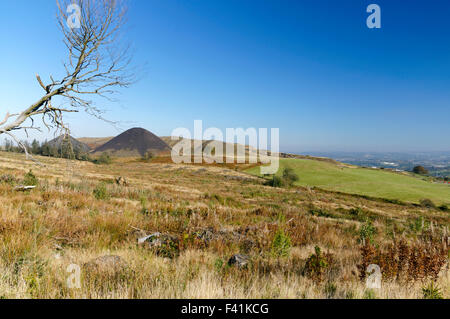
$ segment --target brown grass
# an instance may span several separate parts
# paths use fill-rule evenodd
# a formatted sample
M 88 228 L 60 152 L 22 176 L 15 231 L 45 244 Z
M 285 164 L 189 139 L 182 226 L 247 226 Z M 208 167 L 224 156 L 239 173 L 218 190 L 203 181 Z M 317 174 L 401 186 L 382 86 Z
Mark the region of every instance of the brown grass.
M 96 165 L 89 163 L 39 157 L 46 167 L 37 167 L 18 154 L 0 153 L 0 175 L 11 174 L 17 181 L 0 179 L 0 297 L 11 298 L 363 298 L 374 295 L 367 293 L 357 265 L 378 261 L 386 277 L 380 290 L 375 291 L 375 296 L 381 298 L 422 298 L 422 286 L 433 279 L 443 291 L 444 297 L 449 298 L 448 247 L 435 240 L 446 238 L 450 220 L 448 214 L 434 209 L 400 205 L 348 195 L 303 188 L 281 189 L 264 186 L 261 180 L 227 167 L 145 163 L 125 160 L 109 165 Z M 162 258 L 153 250 L 137 244 L 137 237 L 155 232 L 168 233 L 179 240 L 179 257 Z M 118 255 L 127 266 L 111 275 L 100 272 L 86 273 L 82 266 L 93 259 L 104 255 Z M 370 219 L 377 232 L 373 233 L 374 257 L 366 258 L 360 254 L 361 240 L 360 229 Z M 333 256 L 320 272 L 320 281 L 306 270 L 317 245 L 325 256 Z M 274 236 L 281 229 L 289 237 L 292 248 L 287 256 L 275 256 L 271 253 Z M 18 184 L 31 167 L 39 180 L 38 189 L 24 193 L 14 191 L 14 183 Z M 80 289 L 69 289 L 66 284 L 69 274 L 65 271 L 71 263 L 82 267 L 82 285 Z M 241 270 L 227 265 L 228 259 L 236 252 L 250 255 L 251 263 Z M 129 186 L 117 186 L 114 181 L 120 175 L 128 180 Z M 103 184 L 106 197 L 96 196 L 93 191 Z M 401 270 L 418 268 L 417 277 Z M 407 281 L 389 279 L 407 276 Z M 417 256 L 410 251 L 422 251 Z M 433 255 L 438 246 L 440 253 Z

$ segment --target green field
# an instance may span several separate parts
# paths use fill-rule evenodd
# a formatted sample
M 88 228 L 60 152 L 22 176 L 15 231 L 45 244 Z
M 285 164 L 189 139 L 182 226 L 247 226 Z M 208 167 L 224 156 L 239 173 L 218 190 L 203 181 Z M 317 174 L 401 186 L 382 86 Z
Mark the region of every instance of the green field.
M 395 199 L 403 201 L 417 203 L 422 199 L 430 199 L 436 204 L 450 204 L 450 186 L 442 184 L 433 183 L 417 177 L 387 171 L 346 166 L 324 161 L 301 159 L 280 159 L 280 175 L 283 167 L 291 167 L 298 175 L 300 180 L 296 184 L 300 186 L 313 186 L 328 190 L 363 195 L 388 199 Z M 252 174 L 258 175 L 260 171 L 258 166 L 246 171 Z

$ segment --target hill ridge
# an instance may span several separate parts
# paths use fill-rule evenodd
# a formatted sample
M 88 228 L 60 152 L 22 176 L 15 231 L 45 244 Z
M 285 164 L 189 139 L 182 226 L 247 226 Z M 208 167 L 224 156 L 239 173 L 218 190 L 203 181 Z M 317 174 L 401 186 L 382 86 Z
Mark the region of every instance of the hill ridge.
M 115 156 L 123 157 L 130 156 L 143 156 L 145 153 L 150 152 L 158 154 L 162 152 L 166 152 L 171 150 L 170 146 L 157 136 L 151 132 L 143 128 L 135 127 L 124 132 L 110 140 L 104 144 L 94 149 L 93 153 L 99 153 L 108 152 Z

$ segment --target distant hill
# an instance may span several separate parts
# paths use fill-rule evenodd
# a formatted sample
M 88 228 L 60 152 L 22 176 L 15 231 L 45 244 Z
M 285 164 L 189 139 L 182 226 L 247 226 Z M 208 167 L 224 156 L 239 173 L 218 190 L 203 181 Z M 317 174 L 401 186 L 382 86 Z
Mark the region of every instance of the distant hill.
M 213 142 L 217 142 L 221 145 L 223 152 L 225 161 L 226 157 L 227 146 L 232 146 L 234 150 L 234 154 L 237 155 L 238 150 L 238 146 L 244 146 L 244 154 L 247 160 L 250 152 L 256 152 L 258 150 L 248 145 L 244 145 L 236 143 L 232 143 L 220 142 L 211 140 L 207 140 L 201 141 L 201 150 L 200 147 L 195 148 L 195 144 L 194 143 L 200 140 L 186 139 L 182 139 L 191 142 L 191 154 L 194 155 L 196 151 L 203 153 L 206 149 L 209 144 Z M 167 143 L 171 147 L 173 147 L 182 140 L 172 140 L 172 137 L 165 136 L 160 138 Z
M 98 138 L 84 137 L 82 138 L 78 138 L 77 140 L 87 145 L 88 145 L 91 150 L 95 150 L 97 148 L 105 144 L 114 138 L 115 137 L 100 137 Z
M 168 153 L 172 148 L 157 136 L 149 131 L 142 128 L 133 128 L 108 141 L 104 144 L 96 148 L 93 153 L 96 154 L 107 152 L 114 156 L 124 157 L 144 156 L 148 151 L 156 155 L 167 152 Z
M 62 151 L 70 150 L 70 148 L 76 153 L 82 153 L 87 154 L 90 150 L 89 146 L 81 142 L 69 135 L 62 135 L 46 143 L 50 148 L 55 148 L 61 152 Z

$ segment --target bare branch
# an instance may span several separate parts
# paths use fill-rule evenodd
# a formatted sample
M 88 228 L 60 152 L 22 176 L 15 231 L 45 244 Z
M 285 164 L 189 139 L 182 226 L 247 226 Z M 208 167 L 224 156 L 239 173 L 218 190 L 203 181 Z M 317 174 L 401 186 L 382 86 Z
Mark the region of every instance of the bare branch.
M 60 79 L 55 79 L 50 75 L 50 83 L 46 84 L 39 75 L 36 75 L 37 82 L 46 93 L 41 98 L 18 114 L 6 114 L 4 121 L 0 122 L 0 134 L 10 135 L 25 152 L 29 156 L 23 144 L 19 142 L 11 132 L 17 130 L 38 129 L 34 124 L 34 117 L 41 115 L 43 124 L 49 129 L 68 130 L 64 122 L 64 113 L 83 111 L 98 118 L 103 119 L 101 110 L 95 106 L 92 101 L 84 96 L 99 96 L 111 101 L 118 88 L 125 88 L 135 82 L 135 76 L 130 67 L 131 63 L 131 58 L 129 46 L 122 46 L 120 39 L 121 30 L 126 22 L 127 9 L 125 0 L 57 0 L 58 13 L 57 18 L 59 27 L 63 37 L 63 41 L 67 49 L 67 61 L 63 65 L 66 75 Z M 72 5 L 77 5 L 80 10 L 79 20 L 80 27 L 72 30 L 67 23 L 70 14 L 67 9 Z M 56 97 L 62 97 L 63 104 L 67 103 L 69 107 L 54 106 L 52 103 Z M 32 126 L 23 125 L 29 118 L 32 122 Z

